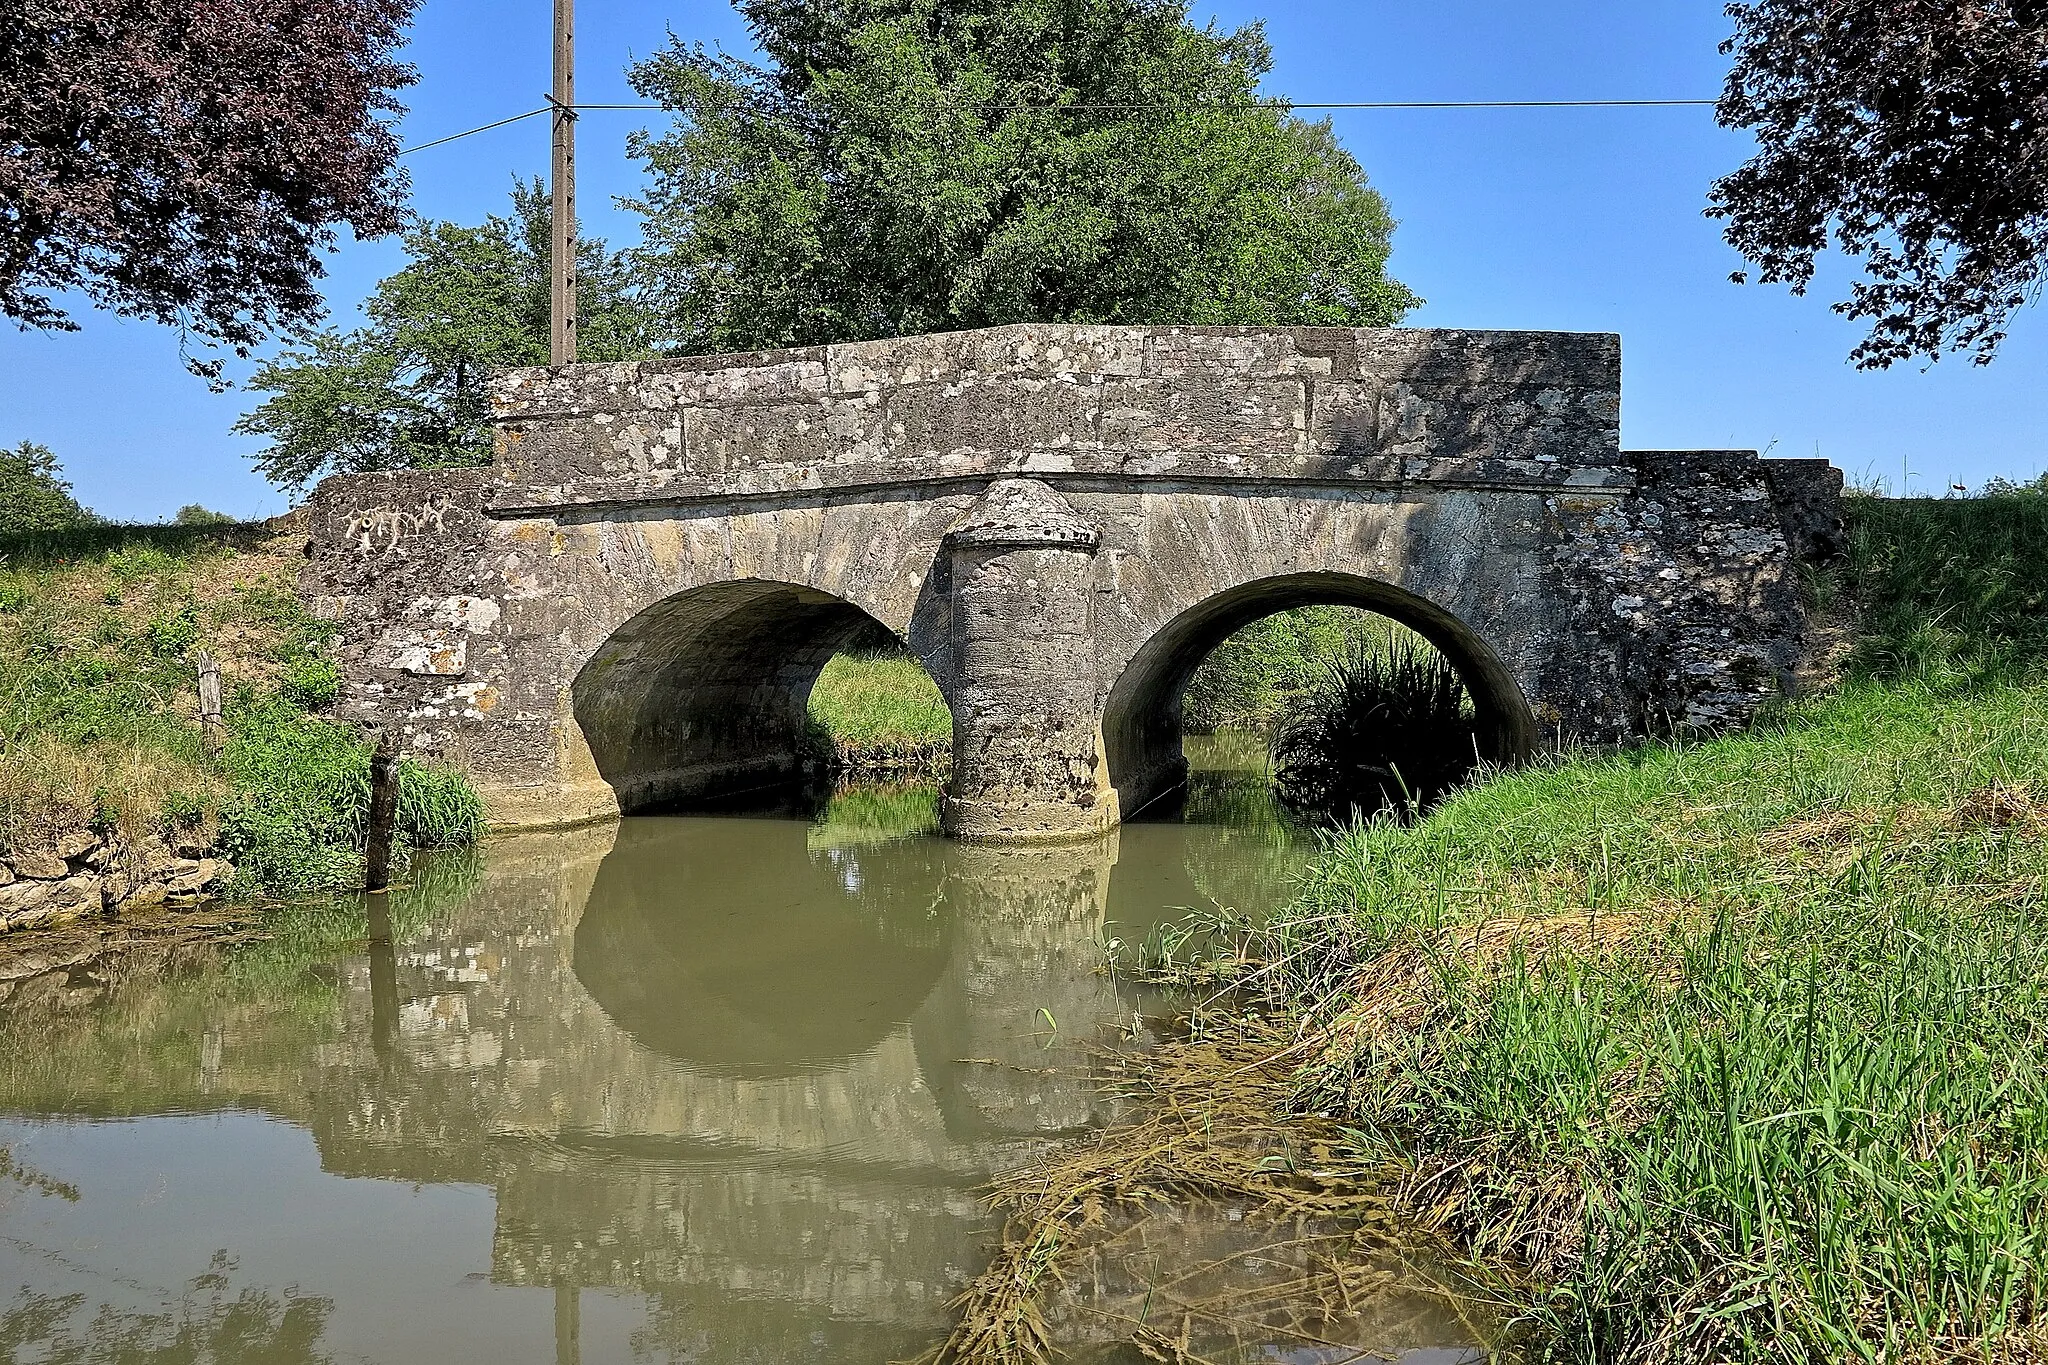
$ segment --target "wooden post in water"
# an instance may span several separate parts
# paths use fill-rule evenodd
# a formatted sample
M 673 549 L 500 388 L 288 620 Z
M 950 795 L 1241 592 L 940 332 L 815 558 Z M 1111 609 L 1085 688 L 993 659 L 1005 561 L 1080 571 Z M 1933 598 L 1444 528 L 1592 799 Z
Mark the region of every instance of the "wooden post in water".
M 371 892 L 380 892 L 388 886 L 393 836 L 397 809 L 397 738 L 393 730 L 381 730 L 370 763 L 370 795 L 366 844 L 365 889 Z
M 196 656 L 199 718 L 205 740 L 211 749 L 218 750 L 224 745 L 225 731 L 223 717 L 221 675 L 219 665 L 208 652 L 202 649 Z

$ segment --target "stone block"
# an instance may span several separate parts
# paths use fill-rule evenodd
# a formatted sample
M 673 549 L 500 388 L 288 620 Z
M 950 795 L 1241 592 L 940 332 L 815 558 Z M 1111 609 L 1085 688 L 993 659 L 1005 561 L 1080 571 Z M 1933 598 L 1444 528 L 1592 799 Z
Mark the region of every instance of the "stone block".
M 56 853 L 48 850 L 29 850 L 16 852 L 10 855 L 9 862 L 18 878 L 42 881 L 60 880 L 69 875 L 70 869 L 65 859 Z

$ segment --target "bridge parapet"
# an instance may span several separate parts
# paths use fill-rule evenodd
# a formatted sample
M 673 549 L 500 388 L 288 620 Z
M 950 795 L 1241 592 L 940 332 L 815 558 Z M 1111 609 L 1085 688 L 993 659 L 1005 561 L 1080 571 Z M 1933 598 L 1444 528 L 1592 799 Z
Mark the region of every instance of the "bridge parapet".
M 498 512 L 567 509 L 657 501 L 752 499 L 826 490 L 1010 477 L 1305 481 L 1387 486 L 1424 482 L 1533 486 L 1625 486 L 1629 477 L 1619 457 L 1619 340 L 1612 335 L 1429 330 L 1152 328 L 1036 324 L 796 350 L 509 372 L 495 389 L 500 438 L 491 505 Z

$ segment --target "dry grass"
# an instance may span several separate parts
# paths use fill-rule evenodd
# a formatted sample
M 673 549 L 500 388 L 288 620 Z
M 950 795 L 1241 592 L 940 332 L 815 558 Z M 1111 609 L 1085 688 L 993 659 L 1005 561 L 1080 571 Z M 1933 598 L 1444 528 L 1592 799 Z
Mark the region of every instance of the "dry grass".
M 959 1299 L 960 1325 L 927 1359 L 937 1365 L 1043 1365 L 1079 1343 L 1126 1343 L 1151 1360 L 1201 1363 L 1213 1352 L 1266 1344 L 1331 1352 L 1318 1360 L 1367 1359 L 1403 1335 L 1403 1320 L 1453 1321 L 1460 1341 L 1486 1341 L 1491 1316 L 1464 1285 L 1436 1268 L 1434 1247 L 1391 1219 L 1386 1168 L 1366 1164 L 1342 1125 L 1324 1116 L 1289 1116 L 1301 1040 L 1275 1025 L 1244 1015 L 1139 1056 L 1113 1059 L 1111 1081 L 1135 1107 L 1135 1117 L 996 1182 L 991 1200 L 1007 1219 L 992 1262 Z M 1187 1211 L 1224 1208 L 1246 1219 L 1205 1256 L 1186 1234 Z M 1165 1255 L 1147 1244 L 1163 1231 L 1170 1245 Z

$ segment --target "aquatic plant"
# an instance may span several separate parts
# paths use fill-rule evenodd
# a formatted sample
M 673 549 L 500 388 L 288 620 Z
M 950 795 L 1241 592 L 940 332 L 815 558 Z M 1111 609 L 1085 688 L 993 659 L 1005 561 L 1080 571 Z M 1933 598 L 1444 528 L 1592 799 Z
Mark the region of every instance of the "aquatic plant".
M 1427 645 L 1403 643 L 1382 650 L 1356 641 L 1344 654 L 1323 662 L 1317 682 L 1289 708 L 1275 728 L 1271 748 L 1274 787 L 1282 802 L 1295 812 L 1340 821 L 1368 818 L 1384 809 L 1410 813 L 1427 809 L 1469 775 L 1478 762 L 1477 733 L 1471 699 L 1453 664 Z

